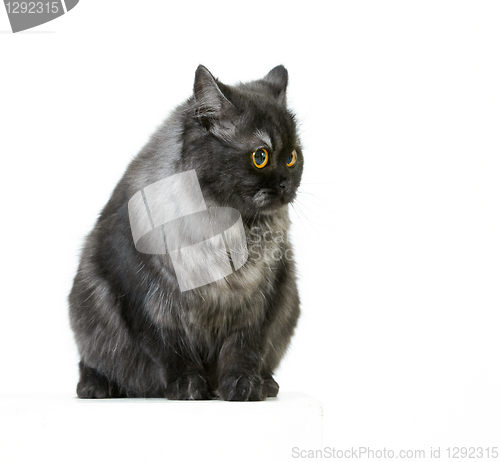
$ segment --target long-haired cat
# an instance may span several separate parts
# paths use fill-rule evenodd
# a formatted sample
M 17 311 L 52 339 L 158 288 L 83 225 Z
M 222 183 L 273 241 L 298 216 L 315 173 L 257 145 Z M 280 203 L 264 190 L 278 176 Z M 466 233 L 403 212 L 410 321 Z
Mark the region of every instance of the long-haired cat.
M 304 161 L 294 117 L 286 106 L 287 70 L 282 66 L 275 67 L 263 79 L 231 86 L 221 83 L 201 64 L 196 71 L 193 95 L 174 111 L 130 164 L 86 240 L 72 290 L 69 296 L 71 324 L 81 358 L 77 393 L 80 398 L 143 397 L 165 397 L 169 399 L 209 399 L 218 396 L 224 400 L 253 401 L 276 396 L 279 388 L 272 376 L 288 346 L 299 316 L 299 298 L 296 285 L 295 266 L 287 233 L 289 226 L 288 204 L 293 201 L 301 179 Z M 138 250 L 130 206 L 134 197 L 141 199 L 147 187 L 184 172 L 194 172 L 207 210 L 223 207 L 238 210 L 247 247 L 244 264 L 238 269 L 231 263 L 233 271 L 218 280 L 187 289 L 181 287 L 172 252 L 146 252 Z M 160 207 L 182 199 L 181 193 L 178 198 L 158 197 Z M 191 236 L 190 227 L 179 227 L 179 233 Z

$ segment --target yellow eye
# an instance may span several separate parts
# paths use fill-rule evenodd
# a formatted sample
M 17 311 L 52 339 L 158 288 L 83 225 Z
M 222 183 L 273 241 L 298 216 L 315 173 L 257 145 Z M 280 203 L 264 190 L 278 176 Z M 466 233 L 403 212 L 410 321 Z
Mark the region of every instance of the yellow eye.
M 287 159 L 287 166 L 290 167 L 291 167 L 296 163 L 297 159 L 297 155 L 296 150 L 293 150 L 292 152 Z
M 255 151 L 252 155 L 253 162 L 256 167 L 260 169 L 261 168 L 262 168 L 268 163 L 269 157 L 268 153 L 266 149 L 260 148 Z

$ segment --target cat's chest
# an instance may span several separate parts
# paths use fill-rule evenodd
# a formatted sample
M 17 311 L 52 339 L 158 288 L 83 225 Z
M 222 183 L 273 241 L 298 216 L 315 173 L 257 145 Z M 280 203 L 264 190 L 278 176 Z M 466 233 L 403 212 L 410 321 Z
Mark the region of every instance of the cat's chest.
M 274 221 L 271 225 L 246 227 L 245 231 L 247 240 L 247 260 L 241 267 L 222 279 L 199 288 L 196 292 L 199 302 L 190 308 L 190 318 L 196 325 L 211 329 L 217 327 L 229 328 L 248 325 L 262 318 L 265 314 L 266 307 L 271 301 L 279 273 L 283 269 L 284 259 L 288 258 L 289 247 L 286 234 L 286 223 L 279 223 L 279 227 Z
M 276 275 L 287 256 L 287 250 L 289 246 L 287 242 L 288 221 L 276 219 L 259 225 L 245 226 L 246 256 L 244 264 L 233 267 L 233 272 L 214 284 L 206 286 L 207 291 L 212 291 L 215 298 L 220 297 L 222 292 L 226 292 L 230 295 L 243 301 L 247 297 L 251 298 L 258 293 L 265 293 L 272 289 Z

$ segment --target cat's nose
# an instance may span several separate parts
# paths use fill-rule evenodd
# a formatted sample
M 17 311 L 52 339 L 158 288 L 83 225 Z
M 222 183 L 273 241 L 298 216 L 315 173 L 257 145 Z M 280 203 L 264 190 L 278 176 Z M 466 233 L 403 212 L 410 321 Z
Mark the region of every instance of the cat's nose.
M 289 190 L 290 185 L 290 181 L 288 180 L 282 180 L 279 184 L 279 186 L 282 190 L 284 193 L 288 188 Z

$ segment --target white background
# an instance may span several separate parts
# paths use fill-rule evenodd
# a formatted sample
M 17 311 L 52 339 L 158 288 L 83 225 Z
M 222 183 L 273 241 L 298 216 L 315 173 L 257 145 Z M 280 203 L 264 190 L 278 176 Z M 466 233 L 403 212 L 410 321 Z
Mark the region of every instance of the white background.
M 324 401 L 324 445 L 347 449 L 352 445 L 411 449 L 454 446 L 500 446 L 500 290 L 500 5 L 496 2 L 391 2 L 153 1 L 83 0 L 70 13 L 29 32 L 11 35 L 6 13 L 0 11 L 0 42 L 1 263 L 0 393 L 73 392 L 77 381 L 77 355 L 67 317 L 67 300 L 83 240 L 127 165 L 170 110 L 191 94 L 195 68 L 202 63 L 227 84 L 261 77 L 279 63 L 290 70 L 289 103 L 300 119 L 306 164 L 302 190 L 293 218 L 303 315 L 288 354 L 276 375 L 283 391 L 302 391 Z

